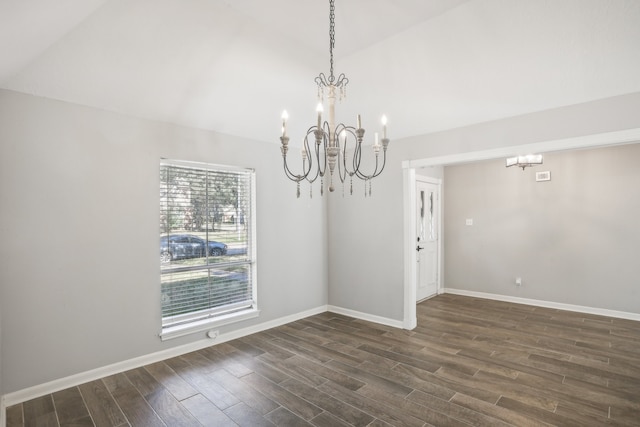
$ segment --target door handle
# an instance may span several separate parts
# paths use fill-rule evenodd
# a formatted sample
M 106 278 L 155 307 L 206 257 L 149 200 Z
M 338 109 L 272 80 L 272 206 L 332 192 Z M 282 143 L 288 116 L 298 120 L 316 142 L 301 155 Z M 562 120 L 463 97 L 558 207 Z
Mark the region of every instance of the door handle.
M 420 252 L 419 251 L 424 249 L 425 248 L 419 246 L 419 245 L 417 246 L 416 247 L 416 251 Z

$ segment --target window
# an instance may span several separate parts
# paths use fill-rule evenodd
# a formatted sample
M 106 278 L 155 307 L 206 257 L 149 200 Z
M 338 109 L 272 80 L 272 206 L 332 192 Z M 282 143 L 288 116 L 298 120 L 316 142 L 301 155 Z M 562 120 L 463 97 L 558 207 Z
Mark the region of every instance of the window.
M 162 160 L 160 166 L 160 225 L 159 248 L 161 275 L 162 339 L 167 339 L 258 315 L 256 299 L 255 214 L 255 178 L 252 170 L 207 164 Z

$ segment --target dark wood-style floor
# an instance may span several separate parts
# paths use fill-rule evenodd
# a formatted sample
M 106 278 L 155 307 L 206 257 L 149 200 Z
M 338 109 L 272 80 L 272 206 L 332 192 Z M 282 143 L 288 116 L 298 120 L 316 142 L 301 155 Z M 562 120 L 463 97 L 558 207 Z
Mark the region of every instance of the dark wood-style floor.
M 377 426 L 398 425 L 407 426 L 556 425 L 561 426 L 610 425 L 640 426 L 640 322 L 452 295 L 446 294 L 418 304 L 418 328 L 407 332 L 327 312 L 256 334 L 61 391 L 7 408 L 7 426 L 228 426 Z

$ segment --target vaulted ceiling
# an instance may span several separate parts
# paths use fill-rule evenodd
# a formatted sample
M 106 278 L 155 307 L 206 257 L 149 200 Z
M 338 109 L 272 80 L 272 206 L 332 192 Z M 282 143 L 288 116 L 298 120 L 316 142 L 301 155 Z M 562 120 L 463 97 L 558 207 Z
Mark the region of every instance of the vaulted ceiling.
M 289 110 L 289 135 L 299 138 L 314 121 L 316 100 L 315 75 L 329 72 L 329 1 L 323 0 L 4 0 L 0 2 L 0 87 L 131 115 L 278 143 L 281 110 Z M 506 117 L 640 91 L 640 0 L 336 0 L 335 74 L 345 73 L 350 80 L 346 100 L 338 106 L 338 120 L 355 124 L 355 114 L 361 113 L 364 127 L 373 131 L 383 113 L 389 117 L 389 133 L 392 140 Z

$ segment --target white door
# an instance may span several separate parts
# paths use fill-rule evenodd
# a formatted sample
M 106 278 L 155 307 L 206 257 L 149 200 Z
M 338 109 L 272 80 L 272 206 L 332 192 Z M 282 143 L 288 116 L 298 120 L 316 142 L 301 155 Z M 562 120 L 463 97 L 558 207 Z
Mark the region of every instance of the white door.
M 438 184 L 417 180 L 416 185 L 416 204 L 417 208 L 416 215 L 416 244 L 417 258 L 416 298 L 418 302 L 436 294 L 438 289 L 439 279 L 439 229 L 440 193 Z

